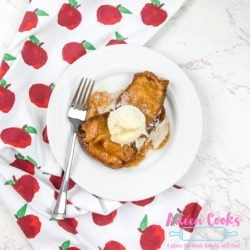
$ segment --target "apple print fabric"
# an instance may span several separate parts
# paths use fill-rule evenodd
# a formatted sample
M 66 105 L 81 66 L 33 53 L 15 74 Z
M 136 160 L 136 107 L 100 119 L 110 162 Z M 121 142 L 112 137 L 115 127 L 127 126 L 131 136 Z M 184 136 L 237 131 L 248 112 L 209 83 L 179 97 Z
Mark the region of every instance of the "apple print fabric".
M 51 218 L 51 214 L 55 203 L 63 176 L 61 169 L 51 152 L 47 134 L 46 117 L 49 100 L 58 78 L 66 68 L 79 58 L 103 46 L 111 46 L 128 43 L 143 45 L 169 20 L 182 5 L 185 0 L 139 0 L 135 1 L 115 0 L 100 1 L 86 0 L 59 0 L 55 1 L 43 0 L 32 0 L 21 22 L 15 38 L 2 58 L 0 66 L 0 177 L 0 197 L 34 249 L 81 249 L 88 250 L 141 249 L 145 250 L 168 249 L 171 244 L 181 240 L 177 237 L 170 237 L 170 232 L 182 230 L 186 237 L 190 237 L 193 229 L 185 227 L 181 222 L 187 219 L 194 220 L 198 217 L 202 204 L 202 200 L 181 187 L 174 186 L 160 194 L 143 200 L 130 202 L 105 200 L 87 192 L 79 187 L 72 179 L 69 184 L 69 192 L 67 204 L 68 218 L 58 221 Z M 180 222 L 167 224 L 169 213 Z

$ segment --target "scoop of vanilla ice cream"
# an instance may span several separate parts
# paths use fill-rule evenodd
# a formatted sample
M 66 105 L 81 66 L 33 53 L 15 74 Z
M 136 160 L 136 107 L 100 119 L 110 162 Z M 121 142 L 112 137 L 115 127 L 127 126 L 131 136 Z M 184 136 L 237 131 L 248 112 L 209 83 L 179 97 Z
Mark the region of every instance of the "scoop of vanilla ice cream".
M 121 144 L 121 145 L 128 144 L 136 140 L 139 136 L 143 134 L 147 134 L 146 129 L 146 121 L 145 116 L 137 107 L 130 105 L 124 105 L 115 110 L 110 112 L 107 123 L 108 124 L 108 128 L 111 136 L 111 140 L 114 142 Z

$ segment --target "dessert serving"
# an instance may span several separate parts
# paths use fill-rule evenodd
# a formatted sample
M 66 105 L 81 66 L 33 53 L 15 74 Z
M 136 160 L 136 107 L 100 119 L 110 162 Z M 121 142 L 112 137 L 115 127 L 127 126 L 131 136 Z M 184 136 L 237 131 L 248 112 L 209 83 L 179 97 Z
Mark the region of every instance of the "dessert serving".
M 170 131 L 169 120 L 164 107 L 164 102 L 169 82 L 168 80 L 158 78 L 154 73 L 147 71 L 135 73 L 130 84 L 123 90 L 118 93 L 110 93 L 106 91 L 97 91 L 92 94 L 89 102 L 89 106 L 85 121 L 80 125 L 77 136 L 83 150 L 93 158 L 99 161 L 110 168 L 117 169 L 124 167 L 130 167 L 138 165 L 145 157 L 149 150 L 155 150 L 159 149 L 165 145 L 169 139 Z

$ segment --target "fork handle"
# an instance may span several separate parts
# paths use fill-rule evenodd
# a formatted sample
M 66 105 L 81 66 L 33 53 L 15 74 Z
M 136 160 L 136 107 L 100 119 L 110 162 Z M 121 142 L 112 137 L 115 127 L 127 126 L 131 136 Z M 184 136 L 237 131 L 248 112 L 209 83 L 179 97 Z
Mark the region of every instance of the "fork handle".
M 52 215 L 53 218 L 57 220 L 61 220 L 65 218 L 66 216 L 66 212 L 67 194 L 70 176 L 72 162 L 74 154 L 75 145 L 76 141 L 76 132 L 74 132 L 73 135 L 71 144 L 70 151 L 67 164 L 62 181 L 59 193 L 57 199 L 53 214 Z

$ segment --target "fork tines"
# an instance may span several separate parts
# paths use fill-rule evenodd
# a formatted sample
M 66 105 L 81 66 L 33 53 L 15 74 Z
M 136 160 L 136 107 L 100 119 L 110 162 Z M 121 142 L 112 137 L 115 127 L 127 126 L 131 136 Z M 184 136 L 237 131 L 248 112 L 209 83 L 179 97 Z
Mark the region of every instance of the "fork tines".
M 70 106 L 76 109 L 83 109 L 83 110 L 87 108 L 88 101 L 90 97 L 90 93 L 91 93 L 94 86 L 94 81 L 90 79 L 86 78 L 82 78 L 78 86 Z

